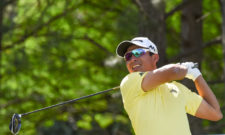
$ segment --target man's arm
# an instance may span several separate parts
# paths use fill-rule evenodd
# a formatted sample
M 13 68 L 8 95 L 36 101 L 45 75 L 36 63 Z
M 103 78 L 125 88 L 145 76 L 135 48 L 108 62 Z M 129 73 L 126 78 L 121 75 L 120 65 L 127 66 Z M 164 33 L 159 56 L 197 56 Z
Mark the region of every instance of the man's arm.
M 203 97 L 203 100 L 198 109 L 195 115 L 197 117 L 214 121 L 218 121 L 218 120 L 222 119 L 223 116 L 221 112 L 219 104 L 215 96 L 210 88 L 202 76 L 200 75 L 194 82 L 198 92 L 201 97 Z
M 184 78 L 187 72 L 187 68 L 184 66 L 177 64 L 171 64 L 167 65 L 152 71 L 149 71 L 145 77 L 144 78 L 142 82 L 142 89 L 146 92 L 151 90 L 161 84 L 175 80 L 180 80 Z

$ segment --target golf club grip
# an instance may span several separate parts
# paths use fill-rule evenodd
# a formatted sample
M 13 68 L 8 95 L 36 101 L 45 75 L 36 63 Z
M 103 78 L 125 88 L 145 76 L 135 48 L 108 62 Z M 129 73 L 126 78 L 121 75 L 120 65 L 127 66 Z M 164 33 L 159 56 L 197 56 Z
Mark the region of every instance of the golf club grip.
M 191 68 L 198 68 L 199 67 L 198 63 L 194 63 L 194 66 Z

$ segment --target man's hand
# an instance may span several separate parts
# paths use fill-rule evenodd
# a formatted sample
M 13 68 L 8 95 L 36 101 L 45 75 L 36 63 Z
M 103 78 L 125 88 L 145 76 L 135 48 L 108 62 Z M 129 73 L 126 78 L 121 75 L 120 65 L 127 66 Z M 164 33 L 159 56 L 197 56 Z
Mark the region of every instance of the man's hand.
M 194 81 L 201 75 L 202 75 L 198 68 L 194 65 L 196 64 L 192 62 L 183 62 L 185 63 L 181 63 L 181 65 L 186 67 L 187 69 L 187 73 L 185 77 Z

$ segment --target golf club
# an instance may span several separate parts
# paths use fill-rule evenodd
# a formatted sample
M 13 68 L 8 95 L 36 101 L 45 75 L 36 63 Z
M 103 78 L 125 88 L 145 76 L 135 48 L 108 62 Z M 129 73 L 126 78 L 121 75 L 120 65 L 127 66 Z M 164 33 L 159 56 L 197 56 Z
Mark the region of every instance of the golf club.
M 20 132 L 21 126 L 21 117 L 27 115 L 41 111 L 52 108 L 66 104 L 75 102 L 76 101 L 86 98 L 90 97 L 104 93 L 114 90 L 121 88 L 119 87 L 121 86 L 117 86 L 100 92 L 99 92 L 89 95 L 74 99 L 63 102 L 53 105 L 39 109 L 29 112 L 21 114 L 16 114 L 18 113 L 13 114 L 12 118 L 11 119 L 9 127 L 11 132 L 15 135 L 18 134 L 19 130 Z M 191 68 L 196 68 L 198 67 L 198 63 L 195 63 L 193 67 Z
M 12 118 L 11 119 L 9 127 L 11 132 L 13 133 L 11 134 L 17 135 L 21 128 L 21 117 L 27 115 L 41 111 L 45 110 L 59 106 L 64 105 L 70 103 L 72 103 L 76 101 L 90 97 L 104 93 L 114 90 L 121 88 L 118 86 L 116 87 L 112 87 L 114 88 L 109 89 L 99 92 L 85 96 L 78 98 L 70 100 L 63 102 L 53 105 L 39 109 L 29 112 L 21 114 L 16 114 L 18 113 L 13 114 Z

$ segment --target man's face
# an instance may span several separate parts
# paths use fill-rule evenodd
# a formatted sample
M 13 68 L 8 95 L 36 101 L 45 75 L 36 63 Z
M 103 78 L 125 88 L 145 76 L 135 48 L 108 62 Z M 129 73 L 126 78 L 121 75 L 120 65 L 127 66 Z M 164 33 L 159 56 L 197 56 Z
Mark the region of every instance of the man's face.
M 145 53 L 144 55 L 137 58 L 136 57 L 132 55 L 132 58 L 128 61 L 126 61 L 126 65 L 128 70 L 130 73 L 140 71 L 140 72 L 151 71 L 157 68 L 156 65 L 156 64 L 158 60 L 159 59 L 158 54 L 155 54 L 151 56 L 150 57 L 149 52 Z M 131 45 L 127 50 L 126 53 L 138 48 L 142 48 L 140 47 L 135 45 Z

